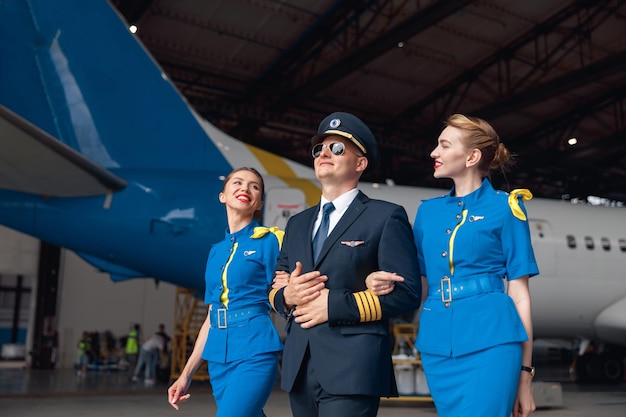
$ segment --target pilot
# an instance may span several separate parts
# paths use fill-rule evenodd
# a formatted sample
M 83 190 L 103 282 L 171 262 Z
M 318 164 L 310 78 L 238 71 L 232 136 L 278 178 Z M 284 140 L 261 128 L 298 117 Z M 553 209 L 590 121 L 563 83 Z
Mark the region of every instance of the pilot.
M 312 154 L 316 177 L 322 185 L 321 203 L 290 218 L 285 231 L 285 239 L 276 270 L 292 273 L 286 286 L 275 288 L 268 294 L 273 307 L 288 320 L 282 366 L 281 387 L 289 393 L 293 417 L 313 417 L 376 416 L 381 396 L 397 396 L 392 364 L 389 336 L 389 318 L 418 308 L 421 295 L 418 263 L 410 225 L 405 211 L 401 206 L 384 201 L 371 199 L 358 189 L 359 179 L 366 170 L 374 168 L 378 159 L 378 147 L 372 132 L 360 119 L 350 113 L 336 112 L 323 119 L 312 141 Z M 392 295 L 378 298 L 366 290 L 365 279 L 369 273 L 380 268 L 395 272 L 403 278 Z
M 515 417 L 526 416 L 535 409 L 531 386 L 534 369 L 532 365 L 532 328 L 529 278 L 539 273 L 531 244 L 528 221 L 523 201 L 533 197 L 528 190 L 515 190 L 510 193 L 494 190 L 489 179 L 490 172 L 507 168 L 510 164 L 510 154 L 492 127 L 482 119 L 456 114 L 449 117 L 431 156 L 434 160 L 434 177 L 453 179 L 454 187 L 447 195 L 423 201 L 419 207 L 413 228 L 426 300 L 422 306 L 417 343 L 430 390 L 440 417 L 477 416 L 509 417 L 512 411 Z M 386 285 L 395 279 L 389 274 L 380 273 L 367 279 L 369 289 L 381 296 L 392 292 Z

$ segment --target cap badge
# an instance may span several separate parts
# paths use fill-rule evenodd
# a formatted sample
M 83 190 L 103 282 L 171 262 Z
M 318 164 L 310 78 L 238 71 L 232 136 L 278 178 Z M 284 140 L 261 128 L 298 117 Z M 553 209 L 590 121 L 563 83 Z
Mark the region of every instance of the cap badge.
M 329 124 L 330 128 L 332 128 L 334 129 L 340 126 L 341 122 L 340 119 L 332 119 Z

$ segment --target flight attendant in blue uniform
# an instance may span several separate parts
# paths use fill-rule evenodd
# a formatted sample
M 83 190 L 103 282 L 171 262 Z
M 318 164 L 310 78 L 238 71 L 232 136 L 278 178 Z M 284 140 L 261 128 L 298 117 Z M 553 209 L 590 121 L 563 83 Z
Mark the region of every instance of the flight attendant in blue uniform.
M 205 276 L 206 283 L 205 302 L 209 305 L 207 317 L 199 333 L 192 353 L 179 377 L 168 389 L 168 402 L 178 411 L 179 404 L 189 398 L 187 392 L 193 376 L 203 359 L 207 360 L 218 417 L 264 417 L 263 409 L 276 382 L 278 367 L 278 355 L 282 348 L 282 343 L 269 315 L 269 306 L 266 289 L 271 285 L 282 240 L 283 232 L 276 228 L 261 227 L 255 217 L 263 204 L 264 184 L 261 176 L 254 168 L 241 168 L 231 172 L 225 180 L 219 199 L 226 207 L 228 226 L 224 239 L 212 247 L 208 258 Z
M 479 416 L 499 417 L 526 416 L 535 409 L 531 386 L 534 369 L 532 365 L 532 326 L 529 278 L 539 273 L 531 244 L 527 216 L 522 201 L 533 197 L 528 190 L 515 190 L 510 193 L 494 190 L 488 178 L 491 170 L 502 170 L 510 164 L 510 155 L 493 128 L 483 120 L 456 114 L 449 118 L 432 153 L 436 178 L 451 178 L 455 185 L 448 195 L 423 201 L 418 210 L 414 224 L 414 234 L 426 300 L 422 308 L 416 346 L 420 352 L 429 387 L 440 417 Z M 380 295 L 386 294 L 385 281 L 379 273 L 376 279 L 369 278 L 367 286 Z

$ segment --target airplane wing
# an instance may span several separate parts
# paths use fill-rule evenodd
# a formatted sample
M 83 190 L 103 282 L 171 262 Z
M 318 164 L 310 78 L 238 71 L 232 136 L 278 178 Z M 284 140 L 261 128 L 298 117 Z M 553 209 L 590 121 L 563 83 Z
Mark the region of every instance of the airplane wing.
M 4 189 L 49 196 L 68 197 L 93 196 L 121 190 L 127 186 L 126 181 L 91 161 L 76 151 L 0 104 L 0 189 Z

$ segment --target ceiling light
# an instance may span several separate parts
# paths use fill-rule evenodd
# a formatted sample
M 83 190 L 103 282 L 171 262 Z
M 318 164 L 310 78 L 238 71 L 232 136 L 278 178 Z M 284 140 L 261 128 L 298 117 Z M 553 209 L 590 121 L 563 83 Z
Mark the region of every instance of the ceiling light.
M 568 139 L 567 143 L 571 146 L 576 145 L 577 143 L 577 138 L 573 137 L 569 139 Z
M 138 28 L 136 25 L 133 24 L 129 26 L 129 31 L 134 34 L 137 32 Z

